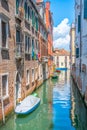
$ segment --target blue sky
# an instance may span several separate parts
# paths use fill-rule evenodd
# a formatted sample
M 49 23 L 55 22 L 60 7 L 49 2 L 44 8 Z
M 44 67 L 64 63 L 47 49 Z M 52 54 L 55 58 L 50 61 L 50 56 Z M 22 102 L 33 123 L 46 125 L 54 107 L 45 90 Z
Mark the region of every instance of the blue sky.
M 50 0 L 51 4 L 51 12 L 53 12 L 54 29 L 53 33 L 54 35 L 54 47 L 57 48 L 64 48 L 68 50 L 69 50 L 70 36 L 69 37 L 70 26 L 73 21 L 74 23 L 74 14 L 75 16 L 74 9 L 74 0 Z
M 71 24 L 73 20 L 74 22 L 74 0 L 50 0 L 51 4 L 51 11 L 53 12 L 54 26 L 57 26 L 64 18 L 68 18 Z

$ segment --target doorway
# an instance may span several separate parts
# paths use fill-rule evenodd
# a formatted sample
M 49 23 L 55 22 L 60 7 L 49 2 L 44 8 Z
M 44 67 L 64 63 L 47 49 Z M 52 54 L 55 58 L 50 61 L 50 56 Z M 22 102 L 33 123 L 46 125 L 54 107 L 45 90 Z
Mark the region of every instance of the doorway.
M 16 99 L 15 97 L 16 101 L 16 102 L 20 100 L 21 98 L 21 78 L 19 73 L 17 71 L 16 80 L 16 86 L 15 84 L 16 90 L 16 94 L 15 92 Z

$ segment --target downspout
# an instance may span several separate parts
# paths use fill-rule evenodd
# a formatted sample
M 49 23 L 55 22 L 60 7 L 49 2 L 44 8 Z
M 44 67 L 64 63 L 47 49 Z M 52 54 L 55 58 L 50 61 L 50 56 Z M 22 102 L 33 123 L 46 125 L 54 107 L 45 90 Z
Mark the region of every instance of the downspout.
M 80 0 L 80 74 L 81 72 L 81 62 L 82 50 L 82 36 L 81 38 L 82 34 L 82 24 L 81 20 L 82 16 L 82 0 Z
M 1 87 L 1 98 L 2 110 L 2 114 L 3 120 L 3 124 L 5 124 L 5 119 L 4 106 L 2 93 L 2 85 Z

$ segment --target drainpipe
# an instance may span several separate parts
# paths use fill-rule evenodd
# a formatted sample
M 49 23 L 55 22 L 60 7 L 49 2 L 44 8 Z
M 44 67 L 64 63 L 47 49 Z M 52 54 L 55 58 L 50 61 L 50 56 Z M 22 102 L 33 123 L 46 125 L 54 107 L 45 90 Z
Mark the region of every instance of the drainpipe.
M 1 88 L 1 98 L 2 110 L 3 122 L 4 125 L 5 123 L 5 119 L 4 106 L 2 93 L 2 86 Z
M 81 72 L 81 62 L 82 50 L 82 36 L 81 38 L 82 34 L 82 23 L 81 25 L 82 21 L 81 23 L 82 13 L 82 0 L 80 0 L 80 74 Z

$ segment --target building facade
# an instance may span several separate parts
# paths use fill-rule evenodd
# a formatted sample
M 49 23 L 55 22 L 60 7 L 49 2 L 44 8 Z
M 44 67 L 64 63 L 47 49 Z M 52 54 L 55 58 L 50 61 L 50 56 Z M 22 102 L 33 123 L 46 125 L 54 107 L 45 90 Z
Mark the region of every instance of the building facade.
M 76 36 L 75 37 L 76 53 L 76 63 L 74 69 L 73 67 L 73 72 L 72 74 L 74 78 L 74 80 L 75 80 L 80 91 L 82 96 L 83 96 L 86 103 L 87 103 L 87 79 L 86 81 L 87 75 L 87 0 L 75 0 L 75 26 L 76 30 L 75 32 Z
M 37 2 L 38 9 L 40 13 L 41 17 L 45 23 L 46 25 L 46 27 L 48 31 L 47 40 L 46 38 L 47 42 L 48 40 L 47 45 L 45 45 L 48 49 L 48 58 L 47 55 L 44 57 L 42 57 L 42 61 L 44 59 L 46 62 L 48 59 L 48 67 L 46 67 L 47 69 L 46 68 L 46 73 L 48 73 L 49 78 L 50 76 L 53 71 L 53 55 L 52 57 L 53 53 L 53 24 L 52 13 L 50 9 L 50 1 L 46 1 L 46 3 L 44 3 L 44 0 L 36 0 Z M 45 52 L 44 50 L 44 54 L 45 56 Z M 45 66 L 47 66 L 46 64 Z
M 74 22 L 71 26 L 70 33 L 70 67 L 72 70 L 72 65 L 75 65 L 75 52 L 76 54 L 75 49 L 75 25 Z
M 45 6 L 46 10 L 45 8 L 46 19 L 45 17 L 46 21 L 46 26 L 48 30 L 48 63 L 49 77 L 53 72 L 53 24 L 52 13 L 50 7 L 50 1 L 46 1 L 46 8 Z
M 70 69 L 70 53 L 67 51 L 63 49 L 60 50 L 56 49 L 55 48 L 53 55 L 53 62 L 55 66 L 55 68 L 65 68 Z
M 40 36 L 39 39 L 40 55 L 39 65 L 39 69 L 41 66 L 42 72 L 43 80 L 46 80 L 48 77 L 48 71 L 49 73 L 48 68 L 48 41 L 47 37 L 48 35 L 48 31 L 46 27 L 45 15 L 44 11 L 45 13 L 45 4 L 43 0 L 36 0 L 37 8 L 38 6 L 38 11 L 40 14 L 41 18 L 39 18 L 43 20 L 40 20 L 39 27 Z
M 0 3 L 0 54 L 0 119 L 1 119 L 5 120 L 5 115 L 8 115 L 15 107 L 17 102 L 21 101 L 24 98 L 29 94 L 33 92 L 39 85 L 43 83 L 44 80 L 48 78 L 48 37 L 48 30 L 45 23 L 43 19 L 41 15 L 38 10 L 38 6 L 36 5 L 35 1 L 29 0 L 31 1 L 23 0 L 1 0 Z

